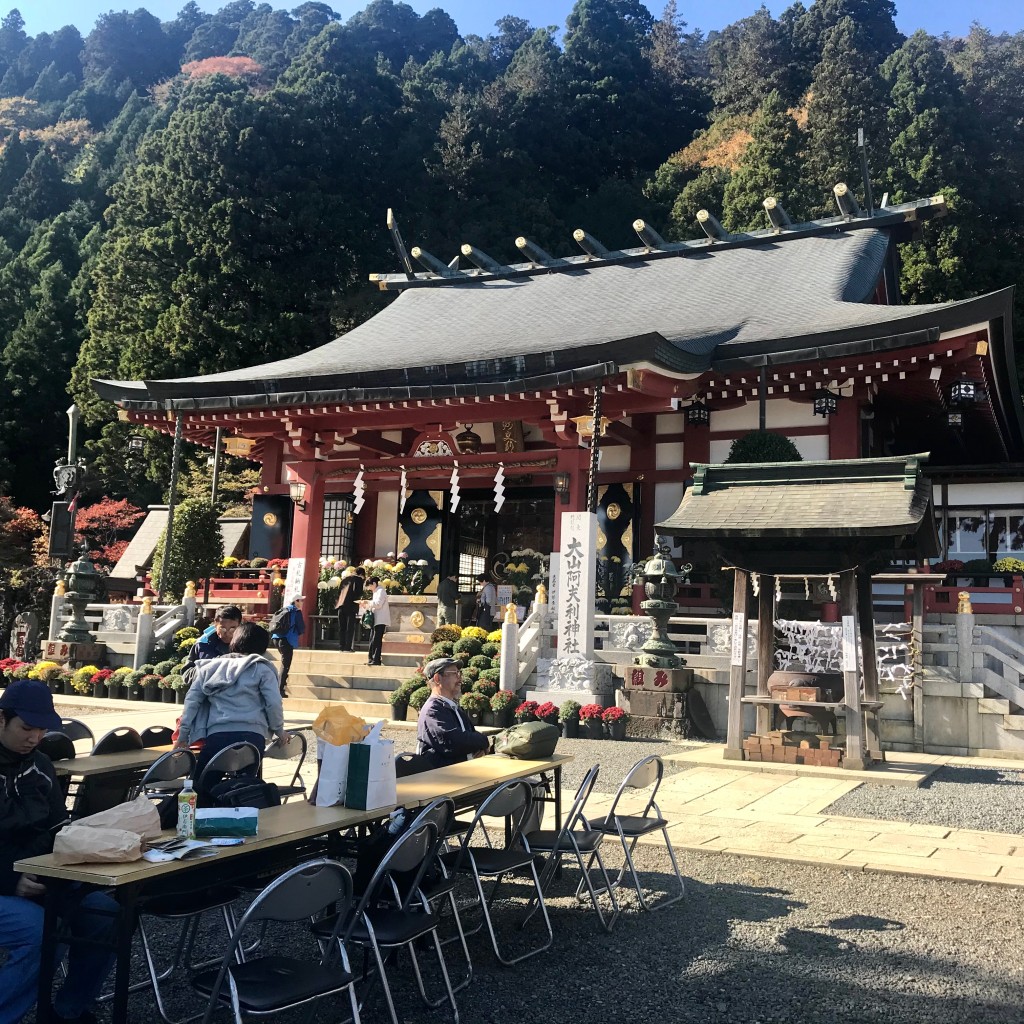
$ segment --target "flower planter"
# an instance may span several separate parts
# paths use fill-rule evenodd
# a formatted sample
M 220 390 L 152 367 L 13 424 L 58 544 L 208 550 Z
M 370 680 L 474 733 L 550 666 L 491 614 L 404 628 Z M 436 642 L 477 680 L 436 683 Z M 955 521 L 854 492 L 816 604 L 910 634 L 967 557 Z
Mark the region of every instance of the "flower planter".
M 528 715 L 520 718 L 515 718 L 515 724 L 517 725 L 524 724 L 537 721 L 536 716 L 532 715 Z
M 73 696 L 77 694 L 70 679 L 61 681 L 61 688 L 60 692 L 64 695 L 69 696 Z
M 122 683 L 108 683 L 106 686 L 106 697 L 113 699 L 124 699 L 124 689 Z
M 513 711 L 510 707 L 499 711 L 492 712 L 494 720 L 494 726 L 500 728 L 509 728 L 512 724 L 512 719 Z
M 391 716 L 393 721 L 407 721 L 408 705 L 403 703 L 404 704 L 391 704 Z
M 160 700 L 159 689 L 159 683 L 147 683 L 143 690 L 142 699 L 146 701 L 156 702 Z
M 539 720 L 547 724 L 552 725 L 560 728 L 560 724 L 556 715 L 543 718 Z
M 136 684 L 132 684 L 127 688 L 126 698 L 131 701 L 139 701 L 143 699 L 143 691 L 141 687 Z
M 580 722 L 576 717 L 562 722 L 562 733 L 565 738 L 579 738 Z
M 92 695 L 96 698 L 102 699 L 108 697 L 108 686 L 104 683 L 100 683 L 98 684 L 94 684 L 92 690 Z
M 599 740 L 604 738 L 604 726 L 600 719 L 589 719 L 581 722 L 583 737 L 587 739 Z
M 184 702 L 187 691 L 186 689 L 174 689 L 175 698 L 174 702 L 177 704 L 183 704 Z
M 607 724 L 608 736 L 609 740 L 626 740 L 626 721 L 617 721 Z
M 482 725 L 482 713 L 474 712 L 467 712 L 469 718 L 472 723 L 476 726 Z
M 160 696 L 163 703 L 173 704 L 175 701 L 175 692 L 173 688 L 166 687 L 160 689 Z
M 486 727 L 494 727 L 496 724 L 494 712 L 488 710 L 482 713 L 482 725 Z

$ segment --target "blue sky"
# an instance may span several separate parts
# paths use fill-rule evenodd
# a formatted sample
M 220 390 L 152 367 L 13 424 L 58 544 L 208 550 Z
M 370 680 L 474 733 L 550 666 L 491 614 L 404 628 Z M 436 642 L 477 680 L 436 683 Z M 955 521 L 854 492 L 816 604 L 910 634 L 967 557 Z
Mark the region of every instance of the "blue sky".
M 934 34 L 964 35 L 974 19 L 993 31 L 1015 32 L 1024 28 L 1024 13 L 1019 0 L 975 0 L 969 4 L 943 0 L 897 0 L 899 28 L 907 34 L 921 27 Z M 142 6 L 163 20 L 172 19 L 186 0 L 129 0 L 123 4 L 104 0 L 0 0 L 0 12 L 17 6 L 26 22 L 26 29 L 32 35 L 71 23 L 87 34 L 98 15 L 110 10 L 133 9 Z M 538 26 L 550 24 L 563 25 L 574 0 L 405 0 L 419 13 L 439 6 L 451 15 L 463 33 L 488 34 L 497 19 L 506 14 L 515 14 Z M 758 0 L 680 0 L 678 8 L 691 27 L 707 31 L 722 27 L 753 12 L 759 5 Z M 344 19 L 367 5 L 365 0 L 326 0 Z M 197 0 L 202 9 L 213 12 L 223 5 L 223 0 Z M 665 0 L 647 0 L 647 7 L 656 15 L 661 13 Z M 775 15 L 789 5 L 790 0 L 766 3 Z M 276 7 L 295 7 L 301 0 L 268 0 Z

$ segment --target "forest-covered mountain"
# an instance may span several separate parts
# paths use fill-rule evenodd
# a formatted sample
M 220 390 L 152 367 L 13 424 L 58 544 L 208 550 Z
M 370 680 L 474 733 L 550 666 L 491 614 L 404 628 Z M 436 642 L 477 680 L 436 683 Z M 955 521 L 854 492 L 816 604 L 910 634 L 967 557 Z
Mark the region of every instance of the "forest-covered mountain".
M 695 213 L 706 205 L 731 229 L 766 226 L 760 200 L 775 194 L 795 219 L 827 212 L 833 183 L 860 184 L 855 131 L 867 130 L 874 195 L 896 202 L 944 192 L 954 214 L 904 251 L 902 282 L 907 301 L 945 301 L 1020 282 L 1024 265 L 1024 33 L 995 35 L 976 25 L 966 38 L 900 35 L 890 0 L 819 0 L 806 9 L 799 1 L 775 18 L 764 8 L 708 37 L 688 30 L 674 0 L 656 17 L 638 0 L 578 0 L 560 36 L 509 15 L 489 37 L 464 36 L 440 8 L 419 16 L 403 2 L 374 0 L 343 24 L 328 5 L 310 1 L 288 12 L 248 0 L 233 0 L 211 16 L 189 2 L 174 21 L 162 23 L 143 9 L 103 15 L 85 38 L 73 26 L 29 38 L 17 9 L 0 23 L 0 492 L 39 510 L 48 504 L 52 461 L 64 449 L 69 394 L 84 410 L 92 495 L 157 500 L 167 480 L 168 444 L 153 435 L 144 462 L 125 460 L 126 426 L 92 393 L 89 377 L 181 376 L 256 363 L 320 345 L 373 313 L 384 299 L 366 281 L 367 272 L 397 269 L 383 224 L 386 207 L 396 208 L 406 238 L 448 260 L 466 240 L 507 261 L 518 258 L 512 239 L 524 233 L 555 254 L 571 251 L 571 231 L 581 225 L 612 247 L 636 245 L 630 224 L 641 215 L 670 239 L 696 237 Z

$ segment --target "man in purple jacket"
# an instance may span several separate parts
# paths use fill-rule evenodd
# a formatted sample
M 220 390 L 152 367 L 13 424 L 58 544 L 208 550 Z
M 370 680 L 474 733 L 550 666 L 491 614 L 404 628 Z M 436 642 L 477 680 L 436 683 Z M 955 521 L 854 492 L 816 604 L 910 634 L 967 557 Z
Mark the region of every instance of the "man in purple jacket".
M 430 756 L 438 767 L 459 763 L 488 752 L 491 742 L 476 730 L 468 715 L 457 705 L 461 691 L 461 661 L 442 657 L 429 661 L 423 671 L 431 690 L 431 695 L 420 710 L 417 729 L 418 753 Z

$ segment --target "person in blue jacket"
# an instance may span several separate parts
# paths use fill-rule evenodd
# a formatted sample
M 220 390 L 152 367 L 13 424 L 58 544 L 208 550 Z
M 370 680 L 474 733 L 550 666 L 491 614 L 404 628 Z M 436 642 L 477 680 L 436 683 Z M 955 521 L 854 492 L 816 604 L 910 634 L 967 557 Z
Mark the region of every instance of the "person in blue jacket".
M 218 609 L 213 623 L 203 632 L 190 649 L 188 660 L 189 666 L 228 654 L 233 635 L 242 622 L 243 614 L 239 606 L 227 605 Z
M 306 627 L 301 609 L 301 604 L 304 599 L 303 595 L 297 593 L 287 608 L 288 613 L 287 625 L 272 633 L 272 639 L 275 646 L 280 652 L 282 664 L 280 679 L 280 693 L 283 698 L 287 696 L 287 681 L 294 649 L 298 646 Z

